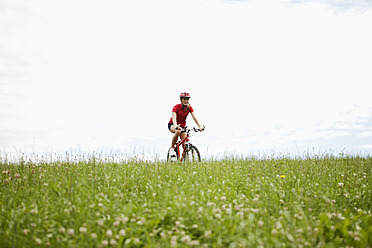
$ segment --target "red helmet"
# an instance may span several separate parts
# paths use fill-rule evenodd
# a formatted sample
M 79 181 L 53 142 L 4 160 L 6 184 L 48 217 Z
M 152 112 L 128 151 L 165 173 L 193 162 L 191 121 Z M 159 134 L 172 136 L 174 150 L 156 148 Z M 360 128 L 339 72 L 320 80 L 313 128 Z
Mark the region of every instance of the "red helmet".
M 190 98 L 191 97 L 189 93 L 183 92 L 180 94 L 180 98 Z

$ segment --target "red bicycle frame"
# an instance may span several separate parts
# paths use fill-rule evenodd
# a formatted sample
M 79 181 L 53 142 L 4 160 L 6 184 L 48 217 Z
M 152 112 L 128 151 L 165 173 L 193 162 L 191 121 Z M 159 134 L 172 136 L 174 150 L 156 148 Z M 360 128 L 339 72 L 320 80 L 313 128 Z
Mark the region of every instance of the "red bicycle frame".
M 185 151 L 186 153 L 185 144 L 186 142 L 190 141 L 189 138 L 190 137 L 188 132 L 187 131 L 187 135 L 182 141 L 178 141 L 175 146 L 175 148 L 174 148 L 178 155 L 180 154 L 180 146 L 183 145 L 183 152 L 181 157 L 180 155 L 180 161 L 182 161 L 184 157 Z

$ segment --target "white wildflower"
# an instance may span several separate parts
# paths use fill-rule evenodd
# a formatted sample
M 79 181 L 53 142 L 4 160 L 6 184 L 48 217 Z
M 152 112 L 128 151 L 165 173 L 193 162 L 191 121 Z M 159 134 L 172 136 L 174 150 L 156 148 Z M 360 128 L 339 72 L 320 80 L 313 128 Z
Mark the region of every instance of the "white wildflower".
M 171 247 L 177 247 L 177 240 L 172 238 L 170 242 L 171 243 Z
M 277 229 L 281 229 L 282 227 L 281 221 L 280 223 L 279 221 L 275 223 L 275 228 Z
M 38 214 L 38 210 L 36 209 L 31 209 L 30 212 L 32 214 Z
M 214 209 L 213 208 L 213 213 L 216 214 L 220 214 L 223 212 L 218 208 Z
M 232 213 L 232 209 L 230 208 L 226 208 L 226 214 L 227 214 L 231 215 Z
M 119 232 L 120 237 L 121 236 L 125 236 L 126 235 L 126 231 L 123 229 L 122 228 Z
M 106 236 L 108 237 L 112 237 L 113 233 L 109 228 L 106 232 Z
M 67 230 L 67 234 L 73 236 L 74 234 L 74 229 L 71 228 Z
M 111 239 L 110 242 L 111 247 L 112 246 L 116 246 L 117 245 L 117 241 L 115 239 Z
M 204 237 L 206 238 L 210 238 L 212 233 L 212 231 L 211 230 L 207 230 L 206 232 L 205 230 Z
M 183 235 L 185 236 L 181 237 L 180 241 L 181 239 L 181 242 L 187 243 L 191 241 L 191 237 L 187 235 Z
M 192 241 L 188 243 L 188 245 L 193 246 L 199 246 L 200 245 L 200 241 L 198 240 L 192 240 Z
M 35 242 L 37 245 L 41 245 L 42 244 L 42 240 L 38 238 L 35 238 Z
M 341 220 L 344 220 L 345 218 L 345 216 L 344 218 L 340 212 L 338 215 L 337 213 L 337 217 Z

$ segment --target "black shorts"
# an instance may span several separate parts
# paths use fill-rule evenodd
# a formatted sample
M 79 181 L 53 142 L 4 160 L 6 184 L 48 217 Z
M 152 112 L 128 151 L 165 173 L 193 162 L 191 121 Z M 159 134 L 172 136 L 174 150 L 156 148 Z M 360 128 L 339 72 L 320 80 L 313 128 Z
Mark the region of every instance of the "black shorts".
M 168 128 L 170 132 L 171 130 L 171 126 L 174 124 L 172 123 L 168 123 Z
M 171 130 L 171 126 L 174 124 L 172 123 L 168 123 L 168 128 L 170 132 Z M 180 133 L 185 133 L 187 131 L 183 131 Z

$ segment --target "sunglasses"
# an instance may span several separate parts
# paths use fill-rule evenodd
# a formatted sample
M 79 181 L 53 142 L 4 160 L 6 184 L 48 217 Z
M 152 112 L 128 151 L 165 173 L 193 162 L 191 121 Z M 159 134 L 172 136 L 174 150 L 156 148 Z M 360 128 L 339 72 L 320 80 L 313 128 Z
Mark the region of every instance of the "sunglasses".
M 189 98 L 180 98 L 183 100 L 189 100 Z

